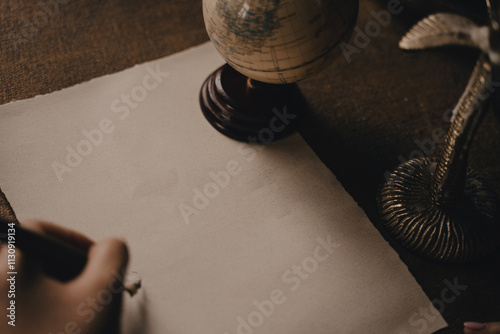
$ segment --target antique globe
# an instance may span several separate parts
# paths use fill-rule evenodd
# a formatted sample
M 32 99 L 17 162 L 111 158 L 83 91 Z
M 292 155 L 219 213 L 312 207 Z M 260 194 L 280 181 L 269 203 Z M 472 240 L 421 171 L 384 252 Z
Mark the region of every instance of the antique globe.
M 340 44 L 349 38 L 357 18 L 358 0 L 203 0 L 204 19 L 208 35 L 217 50 L 230 66 L 224 66 L 213 73 L 204 84 L 200 96 L 200 102 L 204 115 L 216 129 L 232 138 L 245 141 L 250 137 L 256 137 L 276 116 L 276 112 L 285 108 L 287 113 L 295 112 L 297 116 L 287 129 L 274 134 L 268 141 L 279 139 L 292 133 L 306 106 L 295 82 L 310 77 L 325 68 L 341 52 Z

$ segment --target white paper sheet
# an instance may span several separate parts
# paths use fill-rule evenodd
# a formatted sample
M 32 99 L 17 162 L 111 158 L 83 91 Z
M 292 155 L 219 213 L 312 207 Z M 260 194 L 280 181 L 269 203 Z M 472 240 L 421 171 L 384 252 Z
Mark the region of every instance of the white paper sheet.
M 39 217 L 79 230 L 96 239 L 114 235 L 125 236 L 132 255 L 130 269 L 139 272 L 143 279 L 143 291 L 127 303 L 124 333 L 218 333 L 298 333 L 429 333 L 446 325 L 396 254 L 377 232 L 363 212 L 301 138 L 297 135 L 267 146 L 263 150 L 228 139 L 213 129 L 201 114 L 198 103 L 199 88 L 206 76 L 224 62 L 209 44 L 48 95 L 0 106 L 0 184 L 20 219 Z M 434 315 L 432 321 L 418 313 L 422 307 Z

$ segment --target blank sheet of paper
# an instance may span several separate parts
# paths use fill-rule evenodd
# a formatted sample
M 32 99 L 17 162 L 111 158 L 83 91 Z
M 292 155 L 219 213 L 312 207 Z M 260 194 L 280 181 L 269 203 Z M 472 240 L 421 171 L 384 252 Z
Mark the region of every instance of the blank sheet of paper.
M 129 269 L 142 275 L 143 289 L 137 297 L 127 298 L 123 332 L 165 334 L 302 333 L 430 333 L 446 325 L 395 252 L 382 238 L 362 211 L 299 135 L 262 147 L 240 143 L 220 135 L 204 118 L 197 102 L 203 79 L 224 62 L 209 43 L 187 51 L 47 95 L 0 106 L 0 185 L 20 219 L 43 218 L 83 232 L 97 240 L 107 236 L 124 236 L 132 253 Z M 425 308 L 430 315 L 427 319 L 418 312 Z

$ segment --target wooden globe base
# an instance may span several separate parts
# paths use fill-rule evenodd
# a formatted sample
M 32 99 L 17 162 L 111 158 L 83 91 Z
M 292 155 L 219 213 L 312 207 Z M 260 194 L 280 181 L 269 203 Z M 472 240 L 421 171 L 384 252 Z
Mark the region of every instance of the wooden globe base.
M 200 103 L 203 114 L 213 127 L 226 136 L 240 141 L 261 144 L 268 143 L 288 136 L 295 132 L 302 117 L 306 110 L 306 103 L 299 89 L 296 84 L 278 85 L 254 81 L 241 74 L 226 64 L 218 69 L 209 76 L 202 86 L 200 94 Z
M 469 172 L 465 179 L 465 188 L 462 195 L 453 206 L 444 207 L 433 202 L 431 194 L 431 184 L 438 159 L 422 158 L 412 160 L 402 164 L 391 174 L 382 189 L 378 199 L 379 209 L 385 227 L 394 238 L 406 248 L 426 258 L 446 262 L 457 262 L 461 263 L 480 259 L 498 247 L 500 242 L 500 203 L 495 191 L 484 182 L 477 174 Z

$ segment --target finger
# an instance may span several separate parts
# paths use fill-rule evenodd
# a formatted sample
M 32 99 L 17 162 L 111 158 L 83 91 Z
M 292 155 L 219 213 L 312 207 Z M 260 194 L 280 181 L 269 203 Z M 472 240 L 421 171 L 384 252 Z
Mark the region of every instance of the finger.
M 467 322 L 465 323 L 464 324 L 464 334 L 500 334 L 500 322 L 479 323 L 475 322 Z
M 74 246 L 83 250 L 87 252 L 91 246 L 94 242 L 86 236 L 80 233 L 70 229 L 62 227 L 52 223 L 39 220 L 27 220 L 20 225 L 24 228 L 29 229 L 35 232 L 52 237 Z
M 486 323 L 486 329 L 488 331 L 484 333 L 493 334 L 500 334 L 500 322 L 492 322 L 490 323 Z
M 75 279 L 75 284 L 84 286 L 91 290 L 101 289 L 111 287 L 115 289 L 123 284 L 123 278 L 128 261 L 128 250 L 126 245 L 122 240 L 115 238 L 109 238 L 92 245 L 89 251 L 87 264 L 80 276 Z

